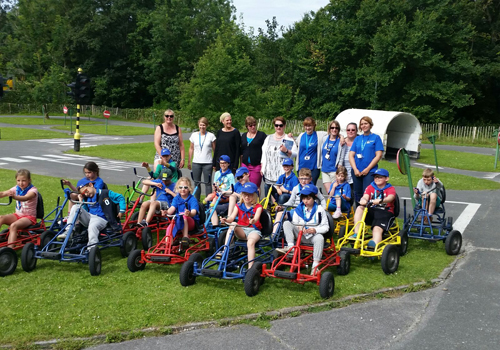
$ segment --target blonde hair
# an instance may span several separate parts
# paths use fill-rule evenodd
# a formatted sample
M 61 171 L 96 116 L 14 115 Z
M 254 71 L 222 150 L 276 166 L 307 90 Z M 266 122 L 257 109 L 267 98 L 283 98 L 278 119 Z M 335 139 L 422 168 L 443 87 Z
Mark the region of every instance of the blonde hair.
M 201 123 L 205 124 L 208 127 L 209 124 L 207 123 L 209 123 L 207 118 L 205 117 L 201 117 L 198 121 L 198 126 Z
M 434 175 L 434 174 L 433 170 L 429 168 L 426 168 L 423 170 L 422 177 L 426 178 L 433 177 Z
M 23 176 L 27 178 L 29 180 L 31 180 L 31 174 L 29 170 L 25 169 L 22 169 L 18 170 L 15 176 L 16 180 L 18 176 Z
M 372 128 L 374 124 L 373 123 L 372 119 L 370 118 L 371 117 L 365 116 L 360 119 L 360 123 L 359 123 L 360 125 L 362 121 L 365 121 L 369 123 Z
M 167 109 L 166 111 L 165 109 L 164 115 L 164 117 L 166 113 L 167 115 L 170 111 L 172 114 L 172 116 L 173 114 L 175 118 L 175 112 L 173 110 L 169 109 Z
M 222 124 L 227 117 L 231 117 L 231 115 L 227 112 L 225 112 L 221 114 L 220 119 L 220 121 Z
M 189 178 L 185 177 L 180 177 L 182 178 L 179 178 L 176 184 L 175 188 L 175 192 L 178 193 L 179 191 L 179 187 L 181 182 L 185 182 L 186 184 L 192 194 L 193 190 L 192 184 Z
M 256 119 L 252 116 L 247 116 L 245 120 L 245 126 L 248 127 L 250 125 L 256 125 Z
M 253 201 L 252 206 L 258 203 L 259 201 L 259 197 L 257 193 L 253 193 Z M 246 192 L 242 192 L 241 194 L 239 203 L 242 204 L 244 202 L 243 197 L 243 193 L 247 193 Z
M 303 168 L 299 170 L 299 177 L 312 177 L 312 173 L 310 169 L 306 168 Z

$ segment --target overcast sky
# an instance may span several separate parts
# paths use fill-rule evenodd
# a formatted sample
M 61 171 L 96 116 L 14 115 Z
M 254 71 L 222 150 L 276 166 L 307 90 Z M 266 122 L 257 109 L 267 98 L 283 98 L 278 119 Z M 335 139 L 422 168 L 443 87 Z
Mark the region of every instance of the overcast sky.
M 233 0 L 233 3 L 236 8 L 236 14 L 239 22 L 240 13 L 243 13 L 243 19 L 247 32 L 249 27 L 253 27 L 256 34 L 259 27 L 266 28 L 265 19 L 271 20 L 275 16 L 279 25 L 287 27 L 295 22 L 300 21 L 305 13 L 312 11 L 316 11 L 328 4 L 330 0 L 244 0 Z

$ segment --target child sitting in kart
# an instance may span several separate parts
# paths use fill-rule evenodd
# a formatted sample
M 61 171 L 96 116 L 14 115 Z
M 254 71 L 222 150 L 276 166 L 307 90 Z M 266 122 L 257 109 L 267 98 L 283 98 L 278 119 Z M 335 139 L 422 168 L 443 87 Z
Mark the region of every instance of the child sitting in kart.
M 429 168 L 425 168 L 423 172 L 422 177 L 419 181 L 414 189 L 415 199 L 417 199 L 421 207 L 422 204 L 422 198 L 427 198 L 426 204 L 427 208 L 425 208 L 431 218 L 436 208 L 440 206 L 442 200 L 441 195 L 441 189 L 443 185 L 438 178 L 434 176 L 433 170 Z M 425 217 L 423 221 L 427 221 L 427 217 Z
M 161 174 L 162 174 L 163 170 L 167 168 L 171 170 L 172 174 L 172 182 L 176 183 L 178 179 L 178 174 L 176 164 L 174 161 L 170 162 L 171 157 L 171 153 L 168 148 L 164 148 L 161 152 L 161 157 L 160 162 L 157 166 L 153 173 L 150 167 L 148 162 L 143 162 L 140 166 L 145 167 L 152 179 L 156 179 L 160 178 Z
M 0 227 L 4 224 L 9 225 L 9 232 L 8 241 L 10 248 L 17 239 L 19 229 L 23 229 L 31 225 L 36 225 L 36 214 L 38 193 L 37 188 L 32 185 L 30 171 L 26 169 L 21 169 L 15 174 L 17 186 L 13 187 L 6 191 L 0 192 L 0 198 L 9 196 L 16 201 L 16 206 L 15 213 L 0 216 Z
M 240 204 L 236 206 L 229 217 L 221 219 L 223 223 L 231 223 L 238 217 L 237 227 L 234 227 L 234 233 L 237 238 L 247 241 L 248 257 L 248 270 L 252 267 L 255 256 L 255 244 L 259 241 L 262 236 L 262 224 L 260 223 L 260 219 L 263 209 L 259 203 L 258 190 L 257 186 L 254 183 L 248 182 L 242 187 Z M 228 241 L 230 236 L 230 231 L 227 232 L 225 245 L 228 245 Z M 217 255 L 222 256 L 222 251 Z
M 374 180 L 365 190 L 364 194 L 360 201 L 355 213 L 355 232 L 356 236 L 360 225 L 356 225 L 362 218 L 365 207 L 371 199 L 372 205 L 368 208 L 368 212 L 366 216 L 365 223 L 372 226 L 372 239 L 368 242 L 367 246 L 373 248 L 382 241 L 382 236 L 383 232 L 389 229 L 389 222 L 394 216 L 394 210 L 395 208 L 394 201 L 396 197 L 396 192 L 394 187 L 388 182 L 389 178 L 389 172 L 385 169 L 379 168 L 374 173 Z
M 124 196 L 110 190 L 96 189 L 93 182 L 86 178 L 78 181 L 77 186 L 79 201 L 84 202 L 84 201 L 93 203 L 95 204 L 86 204 L 80 212 L 78 219 L 80 223 L 88 228 L 88 245 L 98 244 L 99 239 L 99 234 L 109 223 L 114 232 L 121 229 L 120 220 L 126 209 L 126 204 Z M 68 224 L 65 229 L 66 230 L 57 237 L 61 238 L 65 238 L 70 229 L 77 211 L 81 205 L 74 205 L 71 210 L 68 220 Z M 116 218 L 114 215 L 116 213 L 114 207 L 119 204 L 119 212 Z
M 211 206 L 214 206 L 217 202 L 218 196 L 222 196 L 219 201 L 216 210 L 211 217 L 211 221 L 214 226 L 218 225 L 218 220 L 217 215 L 224 215 L 228 214 L 229 201 L 229 197 L 223 193 L 231 190 L 231 185 L 235 186 L 235 178 L 230 169 L 229 170 L 229 166 L 231 162 L 230 157 L 226 155 L 223 155 L 219 158 L 220 170 L 215 173 L 214 178 L 214 192 L 205 198 L 203 202 L 205 204 L 211 201 Z
M 244 167 L 241 167 L 236 170 L 235 176 L 237 181 L 235 185 L 234 186 L 234 191 L 229 197 L 228 213 L 232 213 L 237 202 L 241 200 L 241 191 L 245 184 L 249 182 L 249 172 L 248 168 Z
M 177 222 L 177 229 L 182 231 L 181 249 L 185 250 L 189 248 L 189 241 L 188 232 L 194 230 L 197 224 L 199 224 L 199 210 L 200 210 L 198 202 L 192 194 L 193 188 L 190 180 L 186 177 L 182 177 L 176 182 L 175 190 L 178 194 L 173 199 L 170 206 L 166 212 L 166 214 L 173 215 L 174 213 L 183 214 Z
M 351 206 L 350 202 L 351 198 L 351 189 L 349 183 L 346 182 L 347 176 L 347 169 L 343 166 L 339 165 L 336 171 L 336 181 L 331 184 L 329 191 L 329 196 L 335 200 L 330 200 L 330 202 L 327 210 L 334 213 L 332 218 L 337 219 L 342 216 L 342 212 L 349 213 Z
M 277 181 L 275 186 L 278 196 L 279 196 L 277 200 L 278 205 L 282 205 L 288 201 L 294 188 L 299 184 L 299 180 L 293 171 L 293 161 L 290 157 L 283 160 L 282 165 L 285 173 L 280 176 Z
M 286 237 L 287 247 L 275 249 L 280 253 L 285 254 L 289 252 L 298 236 L 300 230 L 303 230 L 302 240 L 312 243 L 314 248 L 313 255 L 312 275 L 316 275 L 316 268 L 321 260 L 323 254 L 324 240 L 323 234 L 328 233 L 329 228 L 328 220 L 324 208 L 316 203 L 318 192 L 317 187 L 311 184 L 306 184 L 300 191 L 300 196 L 301 202 L 294 211 L 292 221 L 285 221 L 283 230 Z M 309 228 L 308 225 L 315 225 Z
M 157 210 L 165 210 L 169 209 L 173 199 L 176 195 L 175 191 L 175 185 L 172 181 L 173 176 L 172 172 L 169 168 L 165 168 L 162 172 L 160 179 L 152 180 L 144 180 L 142 184 L 149 186 L 155 186 L 156 188 L 155 192 L 150 200 L 143 202 L 140 208 L 138 218 L 137 225 L 146 228 L 153 218 Z

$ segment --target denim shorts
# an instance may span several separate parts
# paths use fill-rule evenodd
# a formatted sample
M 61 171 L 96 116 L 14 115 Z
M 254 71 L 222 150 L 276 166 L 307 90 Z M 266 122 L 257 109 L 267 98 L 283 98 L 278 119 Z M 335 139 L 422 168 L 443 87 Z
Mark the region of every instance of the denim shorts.
M 262 239 L 262 233 L 258 230 L 253 227 L 240 227 L 242 228 L 244 232 L 246 237 L 248 238 L 248 236 L 252 233 L 257 233 Z

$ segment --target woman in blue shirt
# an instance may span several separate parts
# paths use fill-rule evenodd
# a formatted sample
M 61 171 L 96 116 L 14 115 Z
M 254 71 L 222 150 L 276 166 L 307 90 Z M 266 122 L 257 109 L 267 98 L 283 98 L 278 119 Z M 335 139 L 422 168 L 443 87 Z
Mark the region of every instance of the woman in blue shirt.
M 325 190 L 328 192 L 332 183 L 336 181 L 336 173 L 337 167 L 342 161 L 346 151 L 345 140 L 340 134 L 340 124 L 335 120 L 329 124 L 328 133 L 321 141 L 322 146 L 321 157 L 321 165 L 322 179 Z
M 306 117 L 303 124 L 305 132 L 300 134 L 297 139 L 297 144 L 299 148 L 297 166 L 297 171 L 303 168 L 307 168 L 311 170 L 312 178 L 312 182 L 315 186 L 320 174 L 321 162 L 321 150 L 322 146 L 321 141 L 328 134 L 323 131 L 315 131 L 316 123 L 312 117 Z

